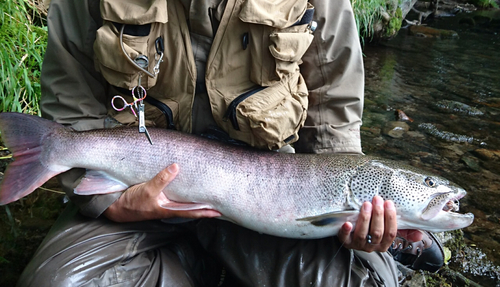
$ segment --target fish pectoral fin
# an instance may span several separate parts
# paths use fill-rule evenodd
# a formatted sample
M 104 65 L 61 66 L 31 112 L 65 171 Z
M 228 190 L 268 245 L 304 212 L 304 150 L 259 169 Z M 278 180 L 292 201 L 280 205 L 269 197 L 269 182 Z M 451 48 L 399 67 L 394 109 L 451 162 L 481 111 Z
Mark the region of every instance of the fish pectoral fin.
M 162 208 L 170 210 L 180 210 L 184 211 L 193 210 L 197 210 L 208 209 L 215 210 L 211 205 L 203 203 L 187 203 L 171 201 L 170 202 L 163 204 L 160 205 Z
M 128 187 L 126 184 L 110 176 L 106 172 L 92 170 L 88 170 L 85 175 L 77 186 L 74 190 L 74 193 L 78 195 L 108 194 L 109 193 L 126 190 Z
M 342 224 L 346 222 L 356 222 L 359 212 L 358 210 L 347 210 L 345 211 L 333 212 L 319 215 L 315 216 L 308 217 L 296 219 L 298 221 L 308 221 L 312 224 L 316 226 L 322 226 Z

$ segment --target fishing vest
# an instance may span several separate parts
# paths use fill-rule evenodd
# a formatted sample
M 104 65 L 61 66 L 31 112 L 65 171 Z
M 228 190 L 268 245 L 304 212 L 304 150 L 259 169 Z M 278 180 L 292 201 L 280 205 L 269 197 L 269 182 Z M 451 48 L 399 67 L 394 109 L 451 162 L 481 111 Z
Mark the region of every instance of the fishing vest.
M 312 41 L 315 22 L 312 21 L 313 7 L 307 0 L 289 1 L 243 0 L 228 0 L 212 43 L 206 66 L 205 83 L 213 117 L 218 126 L 231 137 L 258 148 L 277 149 L 298 140 L 298 130 L 304 125 L 308 104 L 308 90 L 299 70 L 301 59 Z M 196 69 L 184 7 L 178 0 L 123 1 L 119 0 L 102 0 L 100 9 L 103 24 L 97 32 L 94 48 L 96 68 L 114 88 L 112 93 L 120 93 L 128 102 L 132 101 L 131 92 L 140 82 L 147 92 L 146 121 L 157 126 L 174 128 L 186 132 L 192 132 L 192 110 L 196 89 Z M 109 113 L 123 124 L 136 123 L 135 115 L 127 112 L 117 112 L 110 108 Z

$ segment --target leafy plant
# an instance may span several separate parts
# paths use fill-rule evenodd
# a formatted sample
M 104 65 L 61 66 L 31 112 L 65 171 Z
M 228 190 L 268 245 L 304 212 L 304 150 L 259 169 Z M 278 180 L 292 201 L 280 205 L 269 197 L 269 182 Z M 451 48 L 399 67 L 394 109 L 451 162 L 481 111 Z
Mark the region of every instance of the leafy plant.
M 41 92 L 39 82 L 41 67 L 47 39 L 47 30 L 45 24 L 45 17 L 46 13 L 37 2 L 26 0 L 13 0 L 0 3 L 0 111 L 22 112 L 32 114 L 40 114 L 38 104 Z
M 374 36 L 374 32 L 373 27 L 376 22 L 380 21 L 382 17 L 381 15 L 384 10 L 383 9 L 386 5 L 386 0 L 351 0 L 359 36 L 363 39 L 370 39 Z
M 482 8 L 499 8 L 499 6 L 496 2 L 495 0 L 476 0 L 471 2 L 474 4 Z

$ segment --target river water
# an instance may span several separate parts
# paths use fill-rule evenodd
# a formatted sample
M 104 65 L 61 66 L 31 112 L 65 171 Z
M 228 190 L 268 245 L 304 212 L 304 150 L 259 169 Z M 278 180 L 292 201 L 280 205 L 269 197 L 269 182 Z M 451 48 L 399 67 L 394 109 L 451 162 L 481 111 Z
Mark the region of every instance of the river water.
M 458 37 L 446 39 L 414 36 L 409 35 L 407 29 L 402 29 L 394 39 L 377 45 L 368 45 L 364 47 L 366 75 L 365 109 L 363 118 L 362 137 L 364 153 L 403 161 L 434 172 L 460 185 L 469 192 L 461 202 L 460 211 L 475 213 L 475 222 L 464 230 L 466 254 L 452 254 L 452 261 L 470 278 L 475 278 L 487 285 L 499 286 L 500 246 L 500 27 L 500 14 L 495 12 L 477 12 L 471 13 L 461 13 L 457 16 L 436 19 L 428 22 L 429 26 L 457 31 Z M 411 119 L 402 122 L 396 114 L 401 110 Z

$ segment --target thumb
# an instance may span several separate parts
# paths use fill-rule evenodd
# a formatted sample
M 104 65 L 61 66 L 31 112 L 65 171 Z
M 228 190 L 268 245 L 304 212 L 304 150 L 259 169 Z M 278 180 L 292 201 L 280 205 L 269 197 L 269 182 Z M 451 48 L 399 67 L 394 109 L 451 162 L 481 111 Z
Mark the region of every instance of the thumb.
M 157 195 L 161 193 L 166 187 L 170 182 L 172 182 L 175 177 L 178 173 L 179 169 L 178 165 L 175 163 L 162 170 L 153 178 L 149 181 L 146 184 L 146 188 L 151 191 L 154 195 Z

